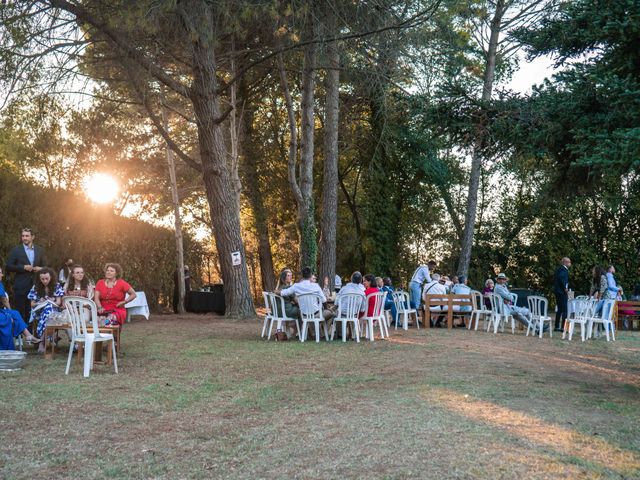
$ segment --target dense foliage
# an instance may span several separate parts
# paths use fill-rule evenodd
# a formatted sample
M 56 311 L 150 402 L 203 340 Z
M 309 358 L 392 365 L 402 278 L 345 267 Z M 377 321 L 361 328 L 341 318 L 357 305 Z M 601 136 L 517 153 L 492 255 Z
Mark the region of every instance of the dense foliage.
M 467 208 L 471 158 L 482 158 L 470 275 L 472 285 L 479 289 L 485 279 L 505 270 L 515 285 L 549 291 L 552 275 L 563 255 L 573 258 L 572 285 L 579 292 L 587 291 L 592 266 L 613 263 L 627 294 L 639 280 L 640 219 L 640 5 L 634 0 L 525 1 L 375 1 L 366 12 L 358 2 L 331 1 L 324 7 L 302 0 L 290 3 L 258 2 L 259 9 L 232 8 L 232 2 L 215 2 L 217 14 L 238 32 L 220 39 L 220 78 L 229 81 L 236 67 L 246 67 L 238 82 L 221 89 L 223 107 L 231 106 L 231 89 L 237 96 L 233 112 L 222 124 L 230 162 L 237 156 L 241 230 L 253 295 L 260 297 L 261 271 L 299 270 L 299 248 L 303 241 L 315 257 L 315 240 L 322 235 L 322 167 L 327 158 L 322 138 L 329 133 L 326 118 L 326 81 L 331 48 L 340 52 L 337 242 L 337 272 L 344 277 L 356 269 L 394 277 L 395 283 L 405 283 L 417 263 L 436 258 L 443 273 L 454 273 L 458 268 Z M 13 159 L 4 165 L 18 173 L 29 168 L 30 180 L 57 188 L 76 188 L 84 170 L 102 165 L 112 169 L 126 186 L 127 194 L 147 214 L 160 220 L 170 213 L 162 142 L 143 102 L 122 73 L 108 62 L 121 62 L 103 42 L 88 47 L 81 70 L 100 86 L 89 108 L 78 109 L 62 129 L 55 119 L 69 106 L 39 96 L 14 98 L 4 113 L 4 122 L 15 130 L 5 140 Z M 304 49 L 317 43 L 314 92 L 313 221 L 297 225 L 298 210 L 288 163 L 290 145 L 301 140 Z M 156 109 L 167 107 L 169 129 L 180 148 L 198 161 L 201 152 L 189 103 L 149 80 L 145 88 Z M 191 232 L 215 231 L 201 175 L 181 165 L 177 172 L 186 223 Z M 527 95 L 504 87 L 524 57 L 551 56 L 557 72 Z M 496 85 L 489 99 L 482 95 L 490 24 L 498 6 L 505 9 L 495 70 Z M 162 1 L 152 14 L 143 8 L 114 16 L 173 22 L 176 4 Z M 298 133 L 293 137 L 275 54 L 280 46 Z M 170 73 L 187 68 L 189 60 L 180 55 L 155 58 L 155 51 L 142 41 L 149 56 Z M 207 269 L 220 274 L 216 247 L 207 248 Z M 341 40 L 331 34 L 330 14 L 339 16 Z M 302 152 L 298 149 L 294 174 L 301 172 Z M 170 30 L 178 46 L 180 28 L 174 24 Z M 58 184 L 59 172 L 76 172 Z M 415 19 L 399 27 L 397 18 Z
M 20 243 L 20 230 L 24 227 L 30 227 L 36 236 L 35 243 L 44 248 L 49 265 L 57 272 L 68 257 L 84 266 L 87 273 L 96 281 L 102 277 L 104 264 L 108 262 L 118 262 L 123 268 L 123 277 L 137 290 L 145 291 L 150 308 L 157 311 L 170 306 L 173 288 L 174 258 L 174 248 L 173 233 L 169 230 L 140 221 L 117 216 L 107 207 L 97 207 L 85 200 L 83 195 L 72 192 L 39 187 L 20 180 L 3 168 L 0 172 L 0 207 L 4 213 L 0 218 L 0 254 L 4 264 L 10 249 Z M 187 238 L 185 247 L 186 261 L 194 271 L 194 278 L 198 278 L 201 268 L 203 252 L 199 244 Z

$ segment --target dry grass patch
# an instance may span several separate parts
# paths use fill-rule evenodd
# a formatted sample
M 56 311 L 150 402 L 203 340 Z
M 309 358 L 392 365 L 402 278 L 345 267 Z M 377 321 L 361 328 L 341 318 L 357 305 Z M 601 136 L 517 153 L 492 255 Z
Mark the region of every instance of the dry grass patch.
M 32 353 L 23 373 L 1 375 L 0 402 L 5 410 L 0 429 L 11 437 L 0 444 L 0 477 L 91 478 L 610 478 L 640 478 L 640 355 L 640 335 L 621 331 L 616 342 L 575 342 L 460 330 L 425 330 L 393 333 L 391 341 L 335 343 L 266 342 L 258 337 L 262 325 L 254 321 L 232 322 L 209 316 L 158 316 L 125 326 L 121 375 L 112 375 L 103 365 L 87 380 L 76 365 L 69 376 L 64 375 L 65 354 L 49 362 Z

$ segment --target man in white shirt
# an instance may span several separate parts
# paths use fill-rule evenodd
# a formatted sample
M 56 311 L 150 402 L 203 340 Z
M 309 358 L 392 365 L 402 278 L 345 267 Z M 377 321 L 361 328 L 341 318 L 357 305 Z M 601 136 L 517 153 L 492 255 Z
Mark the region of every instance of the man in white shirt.
M 421 294 L 421 290 L 423 283 L 433 281 L 430 273 L 434 271 L 436 265 L 436 261 L 431 261 L 426 265 L 421 265 L 415 270 L 409 283 L 410 298 L 412 307 L 418 309 L 420 306 Z
M 359 309 L 360 312 L 364 312 L 366 307 L 366 298 L 364 294 L 365 289 L 362 283 L 363 278 L 361 273 L 358 270 L 351 275 L 351 281 L 341 288 L 336 297 L 336 303 L 338 298 L 342 295 L 351 294 L 356 294 L 361 296 L 361 305 Z
M 283 289 L 280 294 L 282 296 L 289 296 L 293 295 L 297 296 L 310 293 L 317 294 L 322 298 L 322 302 L 326 302 L 326 298 L 319 284 L 315 282 L 311 281 L 312 275 L 311 267 L 304 267 L 302 270 L 302 281 L 295 283 L 290 287 Z
M 436 294 L 447 295 L 447 289 L 445 284 L 445 280 L 438 274 L 432 274 L 432 281 L 426 284 L 424 287 L 422 295 L 423 301 L 428 293 L 430 295 Z M 429 308 L 431 312 L 437 312 L 439 313 L 448 311 L 446 306 L 433 306 Z M 439 326 L 441 321 L 445 318 L 443 317 L 445 316 L 439 315 L 434 318 L 434 326 Z
M 334 282 L 334 286 L 335 292 L 338 292 L 342 287 L 342 281 L 341 277 L 337 274 L 335 276 Z

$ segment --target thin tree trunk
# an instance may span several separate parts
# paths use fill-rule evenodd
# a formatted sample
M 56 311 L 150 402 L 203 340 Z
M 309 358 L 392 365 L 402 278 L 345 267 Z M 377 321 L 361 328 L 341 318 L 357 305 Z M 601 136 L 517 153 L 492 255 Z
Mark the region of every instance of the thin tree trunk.
M 315 67 L 317 46 L 313 44 L 305 48 L 303 72 L 301 107 L 301 149 L 299 173 L 299 182 L 296 170 L 297 148 L 297 130 L 292 98 L 288 86 L 286 72 L 282 55 L 278 55 L 278 65 L 281 86 L 285 100 L 288 117 L 290 136 L 288 166 L 288 178 L 298 210 L 298 216 L 297 220 L 300 237 L 300 267 L 308 266 L 315 270 L 317 256 L 316 233 L 313 199 L 313 164 L 314 142 L 314 107 Z
M 176 246 L 177 279 L 178 299 L 177 310 L 178 314 L 185 314 L 185 308 L 184 303 L 186 293 L 185 289 L 184 268 L 184 253 L 180 205 L 173 152 L 167 144 L 166 147 L 166 155 L 171 189 L 172 203 L 174 214 L 174 234 Z M 168 120 L 165 108 L 163 106 L 162 111 L 162 118 L 165 130 L 169 132 Z
M 246 187 L 244 191 L 253 211 L 256 234 L 258 241 L 258 254 L 260 265 L 261 283 L 263 290 L 268 292 L 275 290 L 275 276 L 269 234 L 268 218 L 259 181 L 258 161 L 261 155 L 253 140 L 254 132 L 253 126 L 255 115 L 254 107 L 247 101 L 247 95 L 244 82 L 242 82 L 240 89 L 242 99 L 246 102 L 242 121 L 243 127 L 242 135 L 244 139 L 243 146 L 243 183 Z
M 483 113 L 480 118 L 476 127 L 476 136 L 472 159 L 465 225 L 461 243 L 461 251 L 458 269 L 458 274 L 467 276 L 471 259 L 477 208 L 479 183 L 482 166 L 482 150 L 486 136 L 486 122 Z M 490 37 L 485 66 L 483 88 L 481 100 L 483 104 L 490 101 L 494 82 L 497 50 L 502 22 L 502 18 L 505 12 L 504 0 L 498 0 L 496 4 L 495 13 L 490 26 Z
M 216 60 L 213 48 L 196 40 L 193 47 L 194 77 L 190 92 L 196 118 L 203 177 L 210 210 L 214 237 L 224 284 L 226 315 L 230 317 L 243 317 L 255 315 L 249 283 L 245 253 L 241 235 L 240 220 L 240 183 L 237 171 L 233 164 L 229 165 L 223 132 L 220 123 L 220 99 L 217 93 Z M 240 256 L 240 265 L 232 265 L 232 255 L 237 252 Z
M 300 185 L 300 190 L 302 194 L 302 204 L 298 206 L 299 216 L 298 220 L 300 233 L 300 255 L 301 267 L 308 266 L 315 271 L 317 260 L 317 252 L 315 214 L 313 198 L 313 174 L 314 152 L 315 116 L 314 107 L 315 79 L 315 68 L 317 52 L 317 44 L 305 47 L 302 83 L 301 106 Z
M 338 153 L 339 101 L 339 76 L 340 56 L 335 44 L 330 44 L 328 48 L 328 57 L 329 67 L 326 73 L 325 82 L 326 99 L 325 104 L 325 156 L 323 182 L 319 272 L 321 282 L 326 275 L 329 280 L 329 285 L 332 292 L 334 287 L 336 263 L 336 241 L 338 197 Z

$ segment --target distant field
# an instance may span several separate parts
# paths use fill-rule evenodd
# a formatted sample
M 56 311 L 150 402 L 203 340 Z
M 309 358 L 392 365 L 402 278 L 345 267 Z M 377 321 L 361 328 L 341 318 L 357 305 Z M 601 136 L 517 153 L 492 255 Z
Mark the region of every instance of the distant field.
M 334 343 L 267 342 L 259 338 L 261 325 L 256 322 L 229 322 L 209 316 L 154 316 L 125 326 L 119 376 L 100 365 L 88 380 L 82 378 L 81 367 L 74 363 L 70 376 L 65 376 L 66 347 L 50 362 L 31 352 L 25 370 L 19 373 L 0 373 L 0 403 L 4 414 L 0 420 L 0 479 L 97 478 L 488 478 L 640 478 L 640 333 L 619 332 L 617 342 L 527 338 L 521 333 L 515 335 L 436 329 L 394 333 L 390 341 Z

